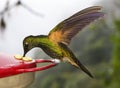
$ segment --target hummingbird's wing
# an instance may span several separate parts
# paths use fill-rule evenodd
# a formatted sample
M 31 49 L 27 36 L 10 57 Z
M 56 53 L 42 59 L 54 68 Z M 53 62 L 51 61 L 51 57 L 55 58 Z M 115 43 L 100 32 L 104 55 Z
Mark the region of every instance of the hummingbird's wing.
M 99 6 L 92 6 L 94 7 L 90 7 L 83 10 L 79 12 L 65 20 L 60 23 L 54 28 L 50 31 L 49 35 L 48 35 L 50 40 L 52 40 L 52 41 L 57 43 L 60 42 L 64 43 L 64 44 L 68 45 L 73 37 L 82 29 L 89 24 L 100 17 L 101 17 L 105 14 L 103 12 L 99 12 L 99 10 L 102 8 Z

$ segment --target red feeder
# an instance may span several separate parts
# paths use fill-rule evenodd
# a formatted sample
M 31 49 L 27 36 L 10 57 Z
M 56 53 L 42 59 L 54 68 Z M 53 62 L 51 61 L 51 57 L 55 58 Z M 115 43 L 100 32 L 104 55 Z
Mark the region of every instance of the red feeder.
M 22 79 L 27 81 L 31 81 L 26 79 L 29 78 L 33 78 L 35 77 L 29 77 L 29 75 L 26 75 L 27 74 L 31 74 L 30 75 L 31 76 L 32 73 L 33 75 L 35 71 L 39 71 L 47 69 L 52 67 L 56 65 L 56 63 L 55 63 L 51 60 L 47 60 L 39 59 L 30 61 L 18 60 L 13 56 L 8 55 L 0 53 L 0 85 L 1 88 L 1 85 L 3 85 L 4 88 L 17 88 L 13 86 L 11 86 L 13 84 L 14 85 L 16 84 L 14 83 L 18 80 L 16 79 L 15 78 L 15 82 L 14 82 L 11 84 L 11 82 L 9 86 L 9 83 L 7 83 L 7 87 L 5 87 L 6 86 L 6 82 L 5 82 L 5 86 L 3 84 L 2 84 L 1 83 L 2 82 L 3 82 L 4 79 L 8 81 L 8 79 L 11 80 L 9 79 L 14 79 L 14 77 L 19 76 L 22 77 L 22 75 L 23 75 L 23 78 Z M 39 67 L 35 67 L 38 66 L 35 64 L 39 63 L 43 63 L 44 62 L 49 62 L 53 63 L 46 66 Z M 22 74 L 20 73 L 26 73 L 24 74 Z M 17 85 L 18 87 L 18 82 Z M 18 78 L 19 81 L 19 77 Z M 17 75 L 18 74 L 20 75 Z M 13 76 L 14 75 L 16 76 Z M 28 78 L 25 78 L 26 77 Z M 23 86 L 23 83 L 22 84 Z

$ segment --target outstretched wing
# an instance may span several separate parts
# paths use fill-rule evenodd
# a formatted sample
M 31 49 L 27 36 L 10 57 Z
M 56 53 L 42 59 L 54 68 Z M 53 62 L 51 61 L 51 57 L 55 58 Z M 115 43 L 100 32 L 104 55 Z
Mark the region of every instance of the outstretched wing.
M 105 14 L 103 12 L 99 12 L 99 10 L 102 8 L 99 6 L 92 6 L 94 7 L 90 7 L 83 10 L 79 12 L 65 20 L 60 23 L 54 28 L 50 31 L 49 35 L 48 35 L 50 40 L 56 43 L 61 42 L 67 45 L 68 45 L 73 37 L 82 29 L 87 25 L 89 24 L 100 17 L 101 17 Z

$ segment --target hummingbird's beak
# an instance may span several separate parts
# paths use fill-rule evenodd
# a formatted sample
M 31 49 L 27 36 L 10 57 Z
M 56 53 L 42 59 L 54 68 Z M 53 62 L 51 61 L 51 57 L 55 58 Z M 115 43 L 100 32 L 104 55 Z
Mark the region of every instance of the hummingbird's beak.
M 25 57 L 25 56 L 27 52 L 28 51 L 24 50 L 23 57 Z
M 26 53 L 24 51 L 23 57 L 25 57 Z

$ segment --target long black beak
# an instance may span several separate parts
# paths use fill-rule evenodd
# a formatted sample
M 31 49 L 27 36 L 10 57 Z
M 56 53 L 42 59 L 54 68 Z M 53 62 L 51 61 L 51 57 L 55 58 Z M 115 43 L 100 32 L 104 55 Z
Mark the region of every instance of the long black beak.
M 24 52 L 23 56 L 24 58 L 26 54 Z
M 23 57 L 25 57 L 25 53 L 24 52 Z
M 23 56 L 24 58 L 27 52 L 25 50 Z

